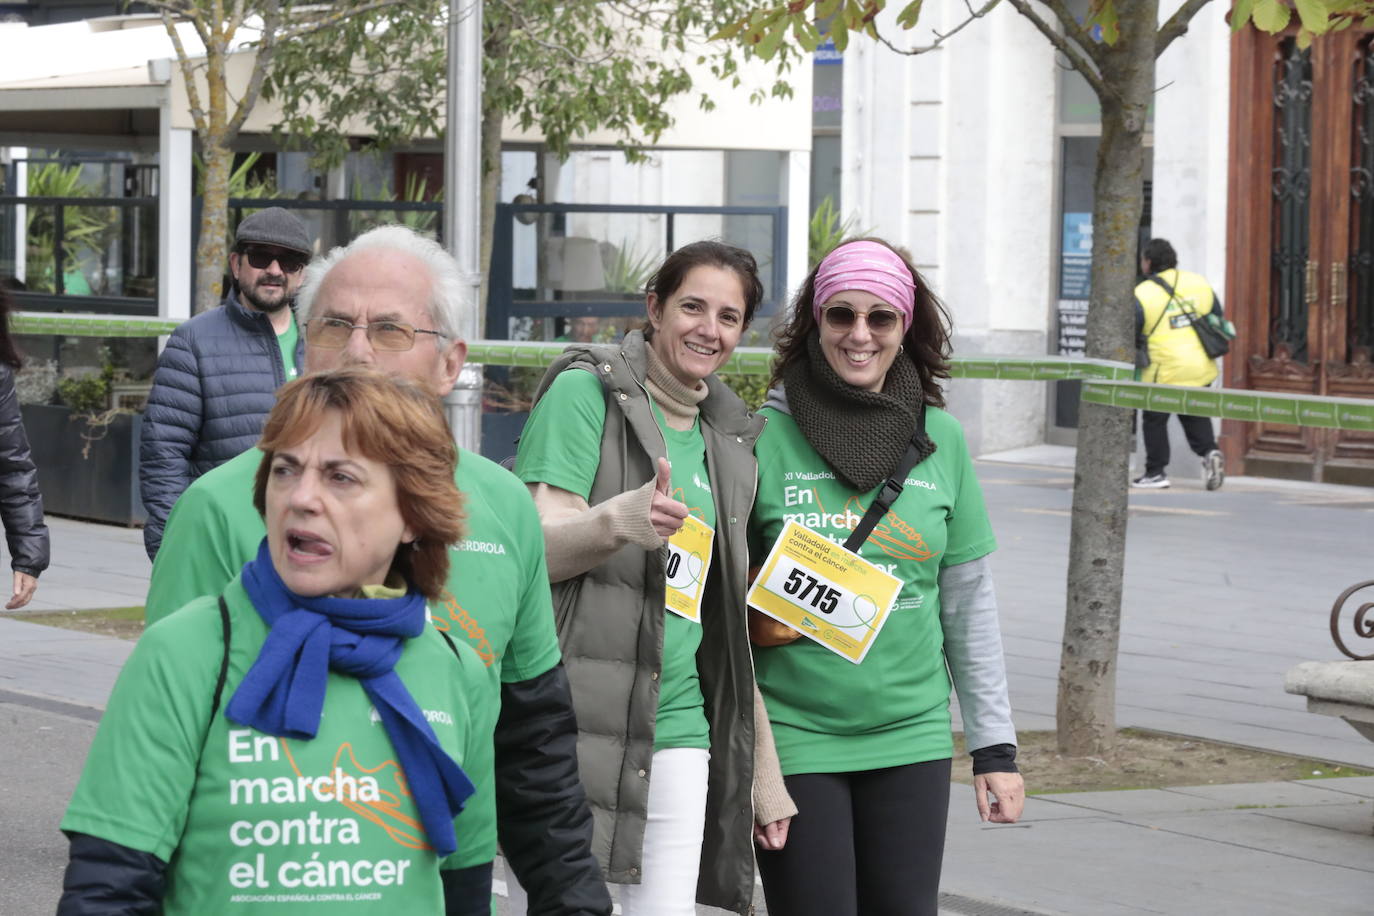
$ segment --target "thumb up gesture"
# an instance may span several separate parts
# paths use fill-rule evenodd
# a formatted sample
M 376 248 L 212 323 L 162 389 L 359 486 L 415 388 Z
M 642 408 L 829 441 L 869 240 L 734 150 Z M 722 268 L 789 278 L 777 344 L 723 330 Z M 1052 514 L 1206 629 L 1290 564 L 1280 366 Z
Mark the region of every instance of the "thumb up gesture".
M 688 513 L 687 506 L 671 497 L 671 466 L 666 458 L 659 458 L 654 492 L 650 508 L 650 522 L 656 533 L 664 539 L 670 538 L 681 528 Z

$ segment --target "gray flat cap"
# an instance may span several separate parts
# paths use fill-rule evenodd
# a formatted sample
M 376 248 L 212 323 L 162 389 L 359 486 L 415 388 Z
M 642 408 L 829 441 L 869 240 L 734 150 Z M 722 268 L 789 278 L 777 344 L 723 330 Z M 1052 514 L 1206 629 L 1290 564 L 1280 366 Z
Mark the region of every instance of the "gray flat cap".
M 284 208 L 271 207 L 249 215 L 243 219 L 238 226 L 235 238 L 236 247 L 249 243 L 271 245 L 311 255 L 312 244 L 305 226 L 299 218 Z

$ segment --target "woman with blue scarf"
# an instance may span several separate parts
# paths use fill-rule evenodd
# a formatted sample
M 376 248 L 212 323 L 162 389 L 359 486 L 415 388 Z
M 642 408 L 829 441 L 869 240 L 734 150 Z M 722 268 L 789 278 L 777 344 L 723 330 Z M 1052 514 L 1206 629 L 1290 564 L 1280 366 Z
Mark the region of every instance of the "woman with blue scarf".
M 221 595 L 200 598 L 146 630 L 119 677 L 62 827 L 72 842 L 60 914 L 155 913 L 482 913 L 489 901 L 492 849 L 464 847 L 465 823 L 494 816 L 489 787 L 477 794 L 463 767 L 485 772 L 496 708 L 494 686 L 477 654 L 429 625 L 425 601 L 438 596 L 447 575 L 450 546 L 463 536 L 462 496 L 452 481 L 457 455 L 438 401 L 414 385 L 362 368 L 308 376 L 284 386 L 264 429 L 254 500 L 268 530 L 258 554 Z

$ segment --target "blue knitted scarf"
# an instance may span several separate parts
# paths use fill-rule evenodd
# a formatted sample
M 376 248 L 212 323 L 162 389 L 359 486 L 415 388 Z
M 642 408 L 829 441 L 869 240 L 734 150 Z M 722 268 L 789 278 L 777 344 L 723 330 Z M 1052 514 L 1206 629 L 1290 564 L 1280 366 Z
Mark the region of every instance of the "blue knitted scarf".
M 242 583 L 254 606 L 271 629 L 256 659 L 225 709 L 228 719 L 271 735 L 297 739 L 314 739 L 319 726 L 330 669 L 358 679 L 377 712 L 395 750 L 431 845 L 441 858 L 457 849 L 452 821 L 476 789 L 460 766 L 443 750 L 425 716 L 394 669 L 406 640 L 424 632 L 428 614 L 423 596 L 412 589 L 402 598 L 364 598 L 304 597 L 291 592 L 274 569 L 265 537 L 255 559 L 243 565 Z

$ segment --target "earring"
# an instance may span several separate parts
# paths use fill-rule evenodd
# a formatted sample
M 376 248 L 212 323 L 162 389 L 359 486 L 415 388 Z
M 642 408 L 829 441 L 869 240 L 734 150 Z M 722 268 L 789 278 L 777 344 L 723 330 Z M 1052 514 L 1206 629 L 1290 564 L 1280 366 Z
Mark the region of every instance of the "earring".
M 408 544 L 413 551 L 417 551 L 420 547 L 420 540 L 421 539 L 417 538 Z
M 898 356 L 904 353 L 904 346 L 905 345 L 899 344 L 898 352 Z

